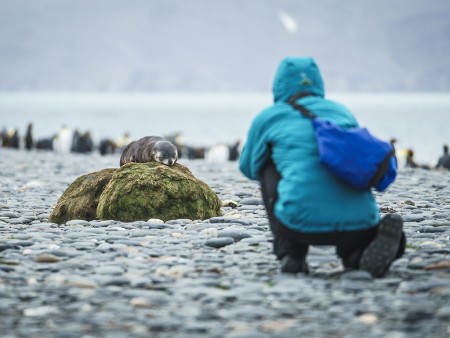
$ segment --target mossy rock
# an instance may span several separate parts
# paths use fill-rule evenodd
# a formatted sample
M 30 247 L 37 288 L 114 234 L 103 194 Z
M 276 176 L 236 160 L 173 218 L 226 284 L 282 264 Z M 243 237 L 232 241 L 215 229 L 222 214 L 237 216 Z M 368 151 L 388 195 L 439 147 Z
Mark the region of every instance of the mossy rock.
M 116 171 L 100 197 L 97 209 L 97 219 L 112 219 L 126 222 L 156 218 L 166 221 L 174 219 L 205 219 L 220 215 L 221 201 L 208 185 L 194 177 L 187 168 L 179 164 L 168 166 L 154 162 L 147 163 L 129 163 L 123 166 Z
M 96 219 L 96 212 L 99 199 L 105 187 L 109 182 L 117 169 L 109 168 L 96 172 L 81 176 L 74 181 L 65 191 L 59 199 L 55 208 L 49 218 L 49 222 L 61 224 L 74 219 L 91 220 Z

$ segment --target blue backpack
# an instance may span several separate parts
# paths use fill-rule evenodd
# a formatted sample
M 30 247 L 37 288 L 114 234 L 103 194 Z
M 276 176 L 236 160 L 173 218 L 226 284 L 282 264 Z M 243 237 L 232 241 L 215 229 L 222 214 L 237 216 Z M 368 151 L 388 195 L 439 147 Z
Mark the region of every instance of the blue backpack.
M 328 121 L 325 121 L 319 118 L 303 106 L 295 102 L 299 99 L 310 94 L 300 93 L 290 98 L 288 102 L 293 108 L 299 111 L 304 116 L 312 120 L 319 151 L 320 162 L 324 165 L 336 176 L 358 190 L 367 190 L 374 186 L 379 191 L 383 191 L 395 180 L 397 171 L 397 162 L 393 146 L 389 143 L 381 140 L 370 134 L 366 128 L 356 128 L 344 129 Z

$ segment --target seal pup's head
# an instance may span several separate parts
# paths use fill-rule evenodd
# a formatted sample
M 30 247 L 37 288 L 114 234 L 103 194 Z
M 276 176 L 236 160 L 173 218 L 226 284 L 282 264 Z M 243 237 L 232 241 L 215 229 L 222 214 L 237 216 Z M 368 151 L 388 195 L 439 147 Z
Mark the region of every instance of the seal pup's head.
M 159 141 L 157 142 L 156 142 L 152 150 L 152 157 L 154 161 L 162 163 L 169 166 L 175 164 L 178 158 L 177 150 L 176 148 L 171 142 L 167 141 Z

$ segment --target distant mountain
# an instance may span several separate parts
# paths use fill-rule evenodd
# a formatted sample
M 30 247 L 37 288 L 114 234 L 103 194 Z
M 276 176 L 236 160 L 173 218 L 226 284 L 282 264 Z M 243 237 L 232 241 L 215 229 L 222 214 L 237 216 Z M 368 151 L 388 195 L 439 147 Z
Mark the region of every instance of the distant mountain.
M 13 0 L 0 0 L 0 91 L 242 91 L 269 90 L 276 67 L 280 60 L 286 55 L 308 55 L 316 58 L 324 76 L 327 89 L 335 91 L 448 91 L 450 87 L 450 1 L 436 0 L 365 0 L 316 0 L 188 0 L 184 1 L 144 0 Z

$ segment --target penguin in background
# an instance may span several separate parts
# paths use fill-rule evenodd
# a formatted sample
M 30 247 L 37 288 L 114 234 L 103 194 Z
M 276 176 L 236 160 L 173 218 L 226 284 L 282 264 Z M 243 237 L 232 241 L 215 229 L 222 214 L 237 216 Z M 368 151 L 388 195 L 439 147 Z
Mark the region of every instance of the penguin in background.
M 63 125 L 61 129 L 55 138 L 53 142 L 53 147 L 54 151 L 61 153 L 70 153 L 71 151 L 72 146 L 73 142 L 73 132 L 68 128 L 64 125 Z
M 15 130 L 12 130 L 9 138 L 9 146 L 10 148 L 19 149 L 20 147 L 20 141 L 19 134 L 17 129 L 13 129 Z
M 32 149 L 34 144 L 33 139 L 32 130 L 33 126 L 32 123 L 29 123 L 27 127 L 27 130 L 26 135 L 24 140 L 25 142 L 25 148 L 26 150 L 30 150 Z

